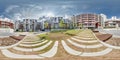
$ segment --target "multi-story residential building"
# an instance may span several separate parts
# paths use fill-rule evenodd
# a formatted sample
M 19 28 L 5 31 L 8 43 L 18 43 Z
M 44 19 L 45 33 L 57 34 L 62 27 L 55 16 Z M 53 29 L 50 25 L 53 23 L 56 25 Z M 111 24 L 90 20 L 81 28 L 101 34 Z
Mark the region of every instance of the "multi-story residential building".
M 12 33 L 14 32 L 13 28 L 14 30 L 14 25 L 13 21 L 7 18 L 0 18 L 0 33 L 7 33 L 9 36 L 9 33 Z M 10 34 L 10 35 L 11 35 L 12 34 Z
M 14 26 L 14 25 L 12 21 L 8 19 L 2 19 L 1 17 L 0 22 L 0 28 L 12 28 L 13 30 Z
M 40 30 L 45 30 L 45 23 L 48 19 L 49 21 L 49 17 L 48 17 L 42 16 L 44 17 L 40 17 L 38 21 L 38 25 L 40 28 Z
M 116 18 L 116 16 L 111 17 L 113 18 L 107 20 L 106 22 L 105 20 L 105 26 L 108 27 L 115 28 L 116 26 L 116 28 L 119 27 L 120 27 L 120 19 Z
M 38 24 L 36 19 L 23 19 L 23 22 L 22 20 L 18 20 L 14 22 L 15 26 L 13 27 L 15 27 L 15 31 L 36 31 L 37 27 L 37 23 Z
M 74 16 L 72 18 L 75 22 L 74 23 L 78 22 L 77 23 L 77 27 L 80 28 L 99 28 L 97 27 L 101 26 L 102 20 L 101 22 L 102 18 L 101 20 L 101 15 L 97 14 L 82 14 Z
M 23 19 L 23 21 L 24 31 L 35 31 L 36 29 L 37 24 L 37 20 L 35 19 Z
M 14 22 L 14 30 L 17 31 L 22 30 L 23 32 L 23 22 L 20 21 L 22 20 L 18 20 Z
M 78 27 L 80 27 L 83 28 L 81 27 L 86 28 L 97 28 L 100 21 L 99 20 L 99 16 L 96 14 L 80 14 L 82 15 L 77 15 L 77 23 Z
M 77 20 L 75 15 L 74 14 L 71 18 L 72 25 L 73 25 L 75 29 L 77 26 Z
M 100 14 L 99 18 L 100 16 L 99 20 L 100 18 L 101 24 L 101 28 L 104 28 L 105 26 L 105 21 L 107 21 L 107 16 L 104 14 Z
M 51 17 L 49 23 L 50 21 L 51 28 L 56 29 L 60 28 L 59 25 L 60 21 L 63 20 L 63 17 Z
M 69 19 L 61 17 L 48 17 L 43 16 L 43 17 L 38 18 L 40 19 L 23 19 L 23 22 L 22 20 L 20 21 L 21 20 L 15 21 L 15 31 L 38 31 L 42 30 L 42 31 L 46 29 L 65 29 L 69 28 L 70 26 L 71 21 Z M 62 20 L 63 24 L 62 22 L 63 27 L 62 28 L 60 27 L 60 23 Z M 47 23 L 47 28 L 46 26 Z

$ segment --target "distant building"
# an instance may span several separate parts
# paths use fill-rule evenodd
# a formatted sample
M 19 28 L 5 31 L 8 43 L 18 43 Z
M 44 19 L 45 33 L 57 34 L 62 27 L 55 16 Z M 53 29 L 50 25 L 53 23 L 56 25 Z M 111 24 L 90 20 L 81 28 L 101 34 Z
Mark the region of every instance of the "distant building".
M 105 20 L 105 26 L 108 27 L 115 28 L 116 27 L 120 27 L 120 19 L 116 18 L 116 16 L 111 17 L 113 18 L 107 20 L 106 22 Z
M 23 19 L 23 23 L 24 31 L 36 31 L 37 21 L 36 19 Z
M 54 29 L 59 29 L 60 28 L 59 25 L 60 21 L 63 20 L 63 17 L 51 17 L 49 23 L 50 21 L 51 28 Z
M 107 21 L 107 16 L 104 14 L 100 14 L 100 18 L 99 18 L 101 22 L 101 27 L 104 28 L 105 26 L 105 21 Z
M 77 28 L 77 19 L 75 15 L 74 14 L 71 18 L 72 26 L 74 26 L 74 28 Z
M 15 26 L 13 27 L 15 27 L 15 31 L 27 31 L 25 32 L 30 31 L 36 31 L 37 29 L 37 20 L 35 19 L 25 19 L 21 20 L 18 20 L 14 22 Z
M 29 19 L 17 20 L 14 22 L 15 26 L 13 27 L 15 27 L 15 31 L 23 31 L 27 32 L 32 31 L 40 31 L 41 29 L 41 31 L 53 29 L 63 29 L 67 29 L 71 27 L 70 23 L 72 23 L 69 19 L 61 17 L 48 17 L 42 16 L 44 17 L 40 17 L 39 19 Z M 63 24 L 62 22 L 63 26 L 62 28 L 60 27 L 60 23 L 62 20 Z M 47 23 L 47 27 L 46 25 Z
M 7 18 L 0 18 L 0 33 L 9 33 L 7 34 L 12 33 L 14 32 L 14 25 L 13 21 Z
M 19 30 L 23 31 L 23 22 L 20 20 L 18 20 L 14 22 L 14 29 L 15 31 L 19 31 Z
M 8 19 L 2 19 L 1 17 L 0 22 L 0 28 L 12 28 L 13 30 L 14 26 L 14 25 L 12 21 Z
M 101 23 L 100 18 L 99 20 L 99 15 L 95 14 L 81 14 L 79 15 L 73 16 L 72 20 L 73 18 L 75 25 L 77 22 L 77 27 L 80 28 L 98 28 L 98 27 Z

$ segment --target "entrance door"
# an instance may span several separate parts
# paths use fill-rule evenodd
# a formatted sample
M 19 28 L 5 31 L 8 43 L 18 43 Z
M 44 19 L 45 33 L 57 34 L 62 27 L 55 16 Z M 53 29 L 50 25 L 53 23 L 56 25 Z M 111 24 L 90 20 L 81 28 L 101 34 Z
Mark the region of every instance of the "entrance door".
M 95 28 L 98 28 L 99 24 L 98 21 L 95 25 Z

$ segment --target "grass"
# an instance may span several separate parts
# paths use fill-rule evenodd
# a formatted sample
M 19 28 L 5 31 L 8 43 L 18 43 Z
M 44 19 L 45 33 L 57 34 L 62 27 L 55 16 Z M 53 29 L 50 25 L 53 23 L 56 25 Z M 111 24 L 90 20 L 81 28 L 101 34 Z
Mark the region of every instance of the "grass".
M 71 36 L 75 36 L 76 35 L 82 31 L 84 30 L 68 30 L 64 33 Z
M 44 33 L 46 34 L 41 34 L 37 36 L 41 39 L 39 40 L 47 39 L 45 40 L 50 40 L 49 35 L 48 37 L 48 33 Z
M 67 31 L 67 29 L 63 30 L 52 30 L 51 33 L 57 33 L 61 32 L 62 33 Z
M 55 30 L 48 33 L 44 34 L 42 34 L 38 35 L 38 36 L 40 39 L 53 40 L 64 40 L 71 37 L 71 36 L 75 36 L 76 35 L 82 31 L 84 30 Z

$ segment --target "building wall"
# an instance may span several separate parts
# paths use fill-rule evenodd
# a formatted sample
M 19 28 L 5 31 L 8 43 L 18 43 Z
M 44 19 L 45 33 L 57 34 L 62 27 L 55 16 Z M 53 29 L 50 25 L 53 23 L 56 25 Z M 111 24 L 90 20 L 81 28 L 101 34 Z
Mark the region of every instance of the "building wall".
M 23 19 L 24 25 L 23 23 L 24 29 L 24 31 L 35 31 L 36 29 L 37 24 L 37 20 L 33 19 Z
M 120 19 L 115 16 L 112 16 L 109 20 L 108 18 L 106 22 L 105 20 L 105 27 L 111 27 L 115 28 L 116 27 L 120 27 Z
M 99 23 L 100 23 L 99 16 L 100 15 L 94 14 L 81 14 L 76 16 L 77 23 L 77 27 L 80 28 L 96 28 L 97 27 L 96 24 Z
M 12 22 L 2 21 L 0 19 L 0 28 L 12 28 L 13 29 L 14 28 L 14 24 Z
M 99 18 L 101 21 L 101 27 L 104 28 L 105 26 L 105 21 L 107 21 L 107 16 L 104 14 L 100 14 L 100 18 Z
M 118 24 L 118 27 L 120 27 L 120 20 L 108 20 L 110 21 L 106 21 L 105 24 L 106 27 L 111 27 L 116 28 Z

